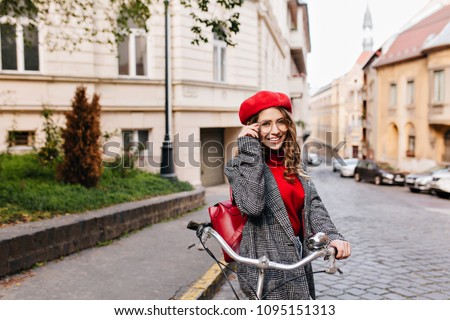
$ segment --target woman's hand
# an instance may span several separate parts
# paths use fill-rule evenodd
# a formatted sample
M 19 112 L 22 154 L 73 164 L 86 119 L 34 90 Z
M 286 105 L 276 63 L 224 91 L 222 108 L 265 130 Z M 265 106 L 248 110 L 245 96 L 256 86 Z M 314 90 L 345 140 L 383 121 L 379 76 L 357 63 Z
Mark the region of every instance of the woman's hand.
M 238 137 L 248 136 L 253 137 L 257 139 L 259 139 L 259 123 L 253 123 L 253 124 L 246 126 L 244 126 L 244 127 L 239 134 Z
M 336 248 L 337 252 L 336 255 L 336 259 L 344 259 L 348 258 L 351 254 L 351 248 L 350 243 L 345 241 L 339 240 L 332 240 L 329 246 Z

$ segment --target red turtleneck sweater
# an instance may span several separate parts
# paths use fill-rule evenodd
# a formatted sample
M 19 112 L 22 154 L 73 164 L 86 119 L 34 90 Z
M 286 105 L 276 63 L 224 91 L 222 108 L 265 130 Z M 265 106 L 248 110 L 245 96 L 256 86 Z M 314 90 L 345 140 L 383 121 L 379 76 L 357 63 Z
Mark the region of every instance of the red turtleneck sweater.
M 275 153 L 271 151 L 270 156 L 266 157 L 266 163 L 270 169 L 276 181 L 282 198 L 284 203 L 295 235 L 300 237 L 302 228 L 301 213 L 304 206 L 304 198 L 305 196 L 303 187 L 297 176 L 292 184 L 284 178 L 284 172 L 286 169 L 283 163 L 283 156 Z

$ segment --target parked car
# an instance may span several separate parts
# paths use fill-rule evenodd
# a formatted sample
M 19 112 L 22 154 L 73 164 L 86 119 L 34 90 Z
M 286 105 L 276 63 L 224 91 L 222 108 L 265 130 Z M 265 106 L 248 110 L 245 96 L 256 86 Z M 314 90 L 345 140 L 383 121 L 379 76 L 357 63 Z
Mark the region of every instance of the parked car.
M 430 189 L 438 196 L 444 198 L 449 198 L 450 196 L 450 170 L 446 170 L 446 171 L 433 174 L 432 180 L 430 185 Z
M 358 159 L 356 158 L 352 158 L 348 159 L 344 159 L 345 165 L 340 166 L 340 176 L 343 177 L 353 177 L 354 175 L 355 169 L 358 162 Z
M 373 182 L 377 185 L 385 184 L 394 185 L 398 185 L 405 186 L 405 175 L 392 167 L 389 163 L 383 162 L 375 162 L 371 160 L 359 160 L 354 172 L 354 179 L 358 182 L 362 180 Z
M 332 162 L 332 171 L 335 172 L 340 171 L 341 164 L 340 163 L 337 159 L 333 157 Z
M 437 166 L 430 169 L 420 173 L 412 174 L 408 174 L 405 178 L 406 185 L 409 187 L 410 191 L 415 193 L 422 192 L 430 192 L 430 187 L 433 176 L 434 173 L 444 172 L 448 170 L 442 166 Z
M 318 154 L 310 152 L 308 152 L 308 165 L 313 166 L 319 166 L 322 162 L 319 158 Z

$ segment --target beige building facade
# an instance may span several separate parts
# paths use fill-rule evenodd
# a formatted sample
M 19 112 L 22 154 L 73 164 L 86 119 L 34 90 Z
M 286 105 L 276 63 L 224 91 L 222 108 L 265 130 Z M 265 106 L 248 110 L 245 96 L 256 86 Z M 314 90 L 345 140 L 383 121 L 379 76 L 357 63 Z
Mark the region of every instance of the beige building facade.
M 356 158 L 365 156 L 363 153 L 362 106 L 363 100 L 362 95 L 362 91 L 364 80 L 364 74 L 362 68 L 366 60 L 372 53 L 368 51 L 364 51 L 349 72 L 342 76 L 334 80 L 328 85 L 324 87 L 310 97 L 311 119 L 313 129 L 311 138 L 325 144 L 330 147 L 334 147 L 341 142 L 345 142 L 344 147 L 339 150 L 339 154 L 343 157 L 348 158 Z
M 190 30 L 192 21 L 186 9 L 173 0 L 171 4 L 172 21 L 171 25 L 172 105 L 173 111 L 171 122 L 177 179 L 188 181 L 195 185 L 212 185 L 224 182 L 223 165 L 233 154 L 232 146 L 241 127 L 237 114 L 240 103 L 258 90 L 275 90 L 287 93 L 291 96 L 294 107 L 294 118 L 300 125 L 300 119 L 304 117 L 302 109 L 308 99 L 306 76 L 307 55 L 310 49 L 308 14 L 307 5 L 298 0 L 249 0 L 240 9 L 240 31 L 235 38 L 237 47 L 227 47 L 211 35 L 207 44 L 196 46 L 190 44 L 193 36 Z M 117 53 L 104 45 L 84 43 L 79 51 L 71 53 L 63 51 L 49 51 L 43 42 L 44 29 L 38 29 L 32 49 L 24 47 L 20 22 L 0 18 L 2 53 L 0 69 L 0 152 L 38 149 L 44 142 L 42 110 L 44 105 L 55 110 L 55 118 L 62 127 L 65 121 L 63 113 L 70 109 L 70 102 L 78 85 L 85 84 L 91 97 L 94 92 L 101 95 L 100 102 L 102 106 L 101 131 L 110 133 L 111 137 L 104 146 L 105 154 L 111 156 L 122 152 L 125 145 L 131 141 L 137 141 L 146 146 L 139 160 L 147 170 L 158 172 L 165 131 L 164 50 L 164 19 L 161 6 L 152 17 L 150 32 L 134 29 L 124 43 L 119 44 Z M 5 32 L 6 28 L 15 28 L 14 34 Z M 12 133 L 15 137 L 14 142 L 9 139 Z
M 371 56 L 363 67 L 363 76 L 362 99 L 362 153 L 368 159 L 375 160 L 375 149 L 377 145 L 378 137 L 378 129 L 377 125 L 378 121 L 378 79 L 376 69 L 372 66 L 377 60 L 382 51 L 378 50 Z
M 401 32 L 373 65 L 376 70 L 378 86 L 377 98 L 377 127 L 378 137 L 375 150 L 376 159 L 389 162 L 405 171 L 416 172 L 427 169 L 437 164 L 450 164 L 450 5 L 444 7 L 407 29 Z

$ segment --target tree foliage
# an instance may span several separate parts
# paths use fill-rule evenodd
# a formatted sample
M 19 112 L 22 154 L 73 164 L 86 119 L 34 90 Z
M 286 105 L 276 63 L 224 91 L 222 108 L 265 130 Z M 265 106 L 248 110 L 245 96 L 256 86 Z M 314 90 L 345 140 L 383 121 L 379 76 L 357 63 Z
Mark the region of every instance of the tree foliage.
M 244 0 L 0 0 L 0 17 L 9 17 L 13 19 L 19 19 L 28 18 L 31 22 L 28 27 L 33 27 L 39 23 L 46 26 L 45 41 L 49 50 L 66 50 L 71 51 L 76 50 L 83 41 L 94 43 L 108 44 L 114 49 L 117 43 L 130 33 L 130 21 L 138 27 L 149 31 L 149 21 L 157 7 L 157 3 L 166 3 L 178 1 L 189 13 L 193 20 L 193 25 L 191 29 L 193 36 L 192 44 L 198 44 L 209 42 L 204 29 L 209 30 L 216 34 L 217 38 L 232 46 L 236 44 L 232 38 L 239 30 L 239 14 L 235 9 L 243 5 Z M 163 14 L 163 12 L 156 12 L 156 14 Z
M 99 96 L 95 93 L 91 103 L 89 103 L 86 94 L 86 89 L 83 85 L 77 88 L 75 96 L 72 102 L 72 110 L 66 114 L 67 123 L 65 128 L 62 133 L 63 142 L 64 160 L 59 169 L 59 178 L 66 183 L 75 184 L 80 184 L 88 188 L 95 187 L 100 179 L 101 173 L 101 165 L 102 161 L 100 149 L 99 139 L 101 135 L 100 126 L 100 111 Z
M 61 153 L 61 129 L 55 122 L 53 118 L 53 110 L 45 106 L 42 111 L 42 115 L 44 118 L 44 124 L 45 142 L 44 146 L 39 150 L 38 155 L 41 162 L 45 165 L 52 164 L 60 161 Z

